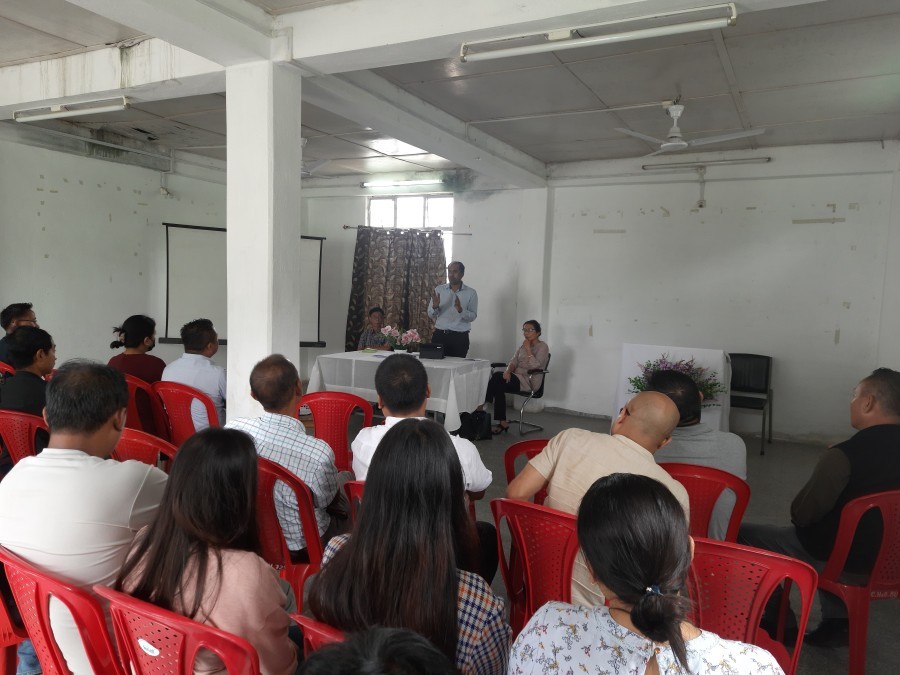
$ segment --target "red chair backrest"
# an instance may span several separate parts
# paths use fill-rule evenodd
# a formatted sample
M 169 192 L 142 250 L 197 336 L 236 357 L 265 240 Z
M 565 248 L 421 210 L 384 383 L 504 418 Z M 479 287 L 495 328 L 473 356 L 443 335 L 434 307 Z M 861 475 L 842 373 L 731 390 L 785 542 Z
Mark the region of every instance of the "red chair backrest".
M 205 407 L 210 426 L 219 426 L 218 416 L 214 405 L 209 396 L 197 389 L 180 383 L 159 381 L 153 384 L 152 388 L 159 396 L 163 403 L 169 424 L 170 442 L 178 447 L 196 432 L 191 412 L 192 402 L 196 399 Z
M 715 468 L 679 463 L 662 463 L 658 465 L 684 486 L 688 494 L 690 509 L 690 536 L 709 538 L 709 526 L 715 503 L 726 489 L 732 490 L 736 496 L 736 500 L 725 536 L 726 541 L 736 542 L 740 524 L 750 499 L 750 487 L 745 481 L 734 475 Z
M 135 675 L 156 675 L 162 673 L 173 675 L 194 675 L 194 659 L 200 649 L 210 650 L 220 658 L 228 675 L 256 675 L 260 674 L 258 654 L 252 645 L 244 639 L 211 626 L 206 625 L 101 585 L 95 585 L 94 592 L 108 600 L 119 654 L 126 670 Z
M 330 446 L 334 453 L 336 466 L 339 471 L 351 470 L 352 455 L 348 439 L 348 426 L 350 417 L 355 408 L 360 408 L 364 415 L 364 427 L 371 427 L 373 412 L 371 404 L 362 398 L 349 393 L 337 392 L 314 392 L 302 397 L 299 406 L 307 405 L 312 414 L 316 438 L 323 440 Z
M 133 459 L 155 467 L 159 467 L 159 455 L 163 454 L 166 459 L 165 466 L 168 471 L 177 451 L 176 447 L 156 436 L 135 429 L 125 428 L 123 433 L 111 456 L 115 460 L 122 461 Z
M 695 538 L 695 553 L 688 578 L 687 589 L 694 604 L 693 619 L 696 626 L 730 640 L 736 640 L 758 645 L 770 651 L 788 675 L 795 672 L 803 637 L 816 588 L 817 574 L 810 565 L 784 555 L 727 542 Z M 800 612 L 798 616 L 798 636 L 791 655 L 782 644 L 772 639 L 759 625 L 772 592 L 783 582 L 787 592 L 793 583 L 800 591 Z M 782 595 L 782 603 L 788 603 L 788 592 Z
M 358 480 L 348 481 L 344 484 L 344 489 L 349 502 L 351 522 L 355 524 L 358 510 L 363 498 L 365 482 Z
M 262 544 L 261 556 L 270 564 L 281 571 L 281 576 L 291 584 L 296 594 L 298 609 L 302 611 L 303 582 L 312 574 L 320 570 L 323 553 L 323 546 L 315 515 L 313 496 L 308 487 L 296 475 L 274 462 L 263 458 L 258 458 L 257 522 Z M 308 562 L 291 563 L 290 551 L 279 522 L 275 505 L 275 486 L 278 481 L 283 482 L 293 492 L 298 504 L 301 527 L 305 539 Z
M 531 503 L 504 499 L 495 499 L 490 502 L 496 525 L 500 555 L 500 566 L 510 597 L 517 593 L 524 583 L 524 603 L 522 625 L 527 622 L 538 608 L 550 601 L 570 602 L 573 564 L 579 548 L 576 525 L 576 516 Z M 509 558 L 504 552 L 501 525 L 505 518 L 508 524 L 512 539 Z M 515 566 L 521 563 L 522 575 L 519 580 Z
M 872 600 L 879 599 L 900 598 L 900 490 L 893 490 L 860 497 L 849 502 L 843 507 L 834 546 L 825 568 L 820 576 L 822 580 L 838 584 L 859 522 L 865 513 L 872 509 L 880 509 L 883 526 L 883 531 L 880 549 L 866 585 L 868 597 Z
M 6 363 L 7 362 L 0 361 L 0 375 L 14 375 L 16 371 L 14 367 Z
M 17 626 L 10 615 L 6 603 L 0 600 L 0 675 L 15 675 L 17 668 L 17 648 L 20 641 L 29 638 L 25 628 Z
M 16 463 L 25 457 L 35 456 L 35 439 L 37 430 L 41 429 L 49 433 L 49 430 L 43 418 L 25 413 L 5 410 L 0 410 L 0 437 L 8 451 L 13 462 Z
M 301 627 L 303 634 L 304 657 L 308 657 L 319 648 L 328 644 L 345 641 L 345 637 L 344 633 L 338 629 L 318 621 L 310 617 L 292 613 L 291 618 L 295 620 Z
M 94 672 L 115 675 L 124 675 L 114 651 L 107 630 L 105 616 L 98 600 L 84 589 L 51 576 L 39 570 L 4 548 L 0 547 L 0 561 L 4 565 L 11 589 L 22 618 L 45 675 L 68 675 L 70 671 L 53 635 L 50 623 L 49 606 L 50 598 L 54 597 L 66 607 L 73 616 L 82 641 L 87 658 Z
M 165 440 L 169 440 L 169 425 L 161 399 L 150 384 L 139 378 L 125 373 L 125 378 L 129 393 L 129 399 L 127 411 L 126 427 L 154 435 Z
M 508 485 L 516 476 L 515 463 L 517 458 L 524 455 L 528 461 L 539 454 L 549 442 L 549 439 L 535 439 L 531 440 L 520 441 L 509 446 L 505 452 L 504 457 L 504 464 L 507 482 Z M 533 499 L 533 504 L 543 505 L 547 495 L 546 489 L 541 488 L 535 495 Z

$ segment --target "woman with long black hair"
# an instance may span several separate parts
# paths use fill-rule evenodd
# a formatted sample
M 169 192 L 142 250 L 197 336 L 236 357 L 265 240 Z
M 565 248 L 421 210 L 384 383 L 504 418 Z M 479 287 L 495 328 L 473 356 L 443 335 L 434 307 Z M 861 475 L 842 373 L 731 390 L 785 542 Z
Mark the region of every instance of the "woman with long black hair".
M 124 351 L 111 358 L 107 364 L 126 374 L 137 377 L 151 384 L 160 380 L 166 363 L 158 357 L 147 354 L 156 346 L 156 321 L 150 317 L 143 315 L 132 315 L 123 322 L 122 326 L 113 328 L 113 332 L 118 339 L 110 343 L 110 349 L 118 349 L 124 347 Z
M 375 625 L 409 629 L 426 637 L 455 663 L 464 674 L 492 675 L 505 673 L 511 632 L 503 617 L 504 605 L 480 576 L 463 570 L 470 567 L 478 545 L 475 530 L 466 508 L 464 483 L 458 456 L 445 429 L 431 421 L 411 418 L 398 423 L 385 434 L 375 453 L 367 475 L 363 502 L 352 534 L 332 539 L 326 550 L 323 568 L 311 586 L 308 603 L 315 618 L 345 631 L 359 631 Z

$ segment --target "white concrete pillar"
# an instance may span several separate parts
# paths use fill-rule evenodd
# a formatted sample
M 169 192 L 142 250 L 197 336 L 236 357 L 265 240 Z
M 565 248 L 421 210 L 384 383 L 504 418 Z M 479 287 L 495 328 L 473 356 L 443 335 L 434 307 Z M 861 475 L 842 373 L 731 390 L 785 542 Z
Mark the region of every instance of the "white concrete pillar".
M 262 409 L 249 395 L 249 375 L 256 361 L 272 353 L 281 353 L 297 365 L 299 360 L 300 320 L 300 291 L 299 258 L 301 227 L 300 221 L 301 123 L 300 119 L 301 81 L 299 70 L 287 64 L 258 62 L 228 68 L 226 72 L 227 115 L 227 281 L 228 339 L 227 362 L 228 376 L 227 419 L 259 415 Z

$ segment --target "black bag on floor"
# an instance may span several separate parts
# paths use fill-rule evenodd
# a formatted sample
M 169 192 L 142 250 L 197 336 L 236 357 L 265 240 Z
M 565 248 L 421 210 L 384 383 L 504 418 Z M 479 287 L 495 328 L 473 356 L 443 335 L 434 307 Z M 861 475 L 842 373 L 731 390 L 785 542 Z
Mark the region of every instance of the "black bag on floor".
M 484 440 L 492 438 L 490 419 L 489 414 L 485 411 L 476 411 L 472 413 L 464 412 L 460 414 L 460 418 L 461 426 L 455 434 L 471 441 Z

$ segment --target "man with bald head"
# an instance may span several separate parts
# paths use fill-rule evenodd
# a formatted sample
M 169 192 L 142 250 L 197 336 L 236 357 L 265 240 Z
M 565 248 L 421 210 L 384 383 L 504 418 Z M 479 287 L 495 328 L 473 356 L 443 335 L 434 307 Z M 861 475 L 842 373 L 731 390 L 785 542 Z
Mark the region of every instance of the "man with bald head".
M 528 500 L 544 487 L 548 490 L 545 506 L 576 515 L 583 496 L 597 479 L 615 473 L 628 473 L 648 476 L 664 484 L 678 500 L 688 515 L 689 503 L 687 490 L 654 462 L 654 453 L 670 442 L 672 432 L 680 418 L 676 404 L 667 396 L 657 392 L 641 392 L 628 401 L 612 424 L 611 435 L 595 433 L 579 429 L 568 429 L 555 436 L 541 453 L 530 461 L 523 470 L 508 486 L 506 496 L 511 499 Z M 573 604 L 592 605 L 603 604 L 603 597 L 594 583 L 580 551 L 573 570 L 572 599 Z
M 333 452 L 326 442 L 307 435 L 304 427 L 295 415 L 302 392 L 299 375 L 293 364 L 280 354 L 274 354 L 257 363 L 250 375 L 251 396 L 261 404 L 265 412 L 261 417 L 235 419 L 225 426 L 243 431 L 253 437 L 258 455 L 279 464 L 300 478 L 312 492 L 317 522 L 324 546 L 331 537 L 344 531 L 348 523 L 344 518 L 333 518 L 329 510 L 346 511 L 341 485 L 350 475 L 338 474 Z M 288 487 L 279 482 L 275 487 L 276 510 L 293 559 L 302 561 L 305 555 L 306 541 L 302 530 L 296 498 Z

